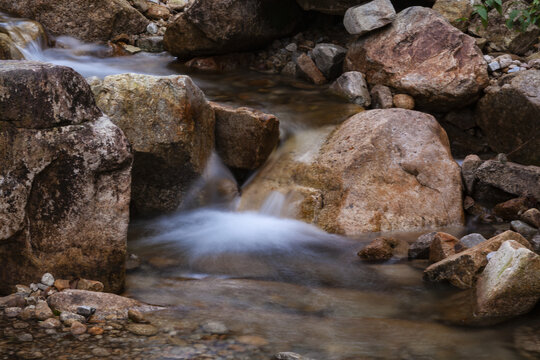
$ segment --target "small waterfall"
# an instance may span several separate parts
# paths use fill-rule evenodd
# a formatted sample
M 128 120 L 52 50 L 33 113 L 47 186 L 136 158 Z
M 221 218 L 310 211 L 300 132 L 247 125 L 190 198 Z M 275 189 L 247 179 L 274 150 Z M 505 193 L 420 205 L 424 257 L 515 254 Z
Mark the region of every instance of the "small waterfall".
M 6 35 L 10 40 L 18 51 L 19 54 L 11 54 L 16 59 L 33 59 L 39 56 L 47 44 L 47 37 L 42 26 L 38 22 L 22 19 L 12 18 L 0 12 L 0 32 Z

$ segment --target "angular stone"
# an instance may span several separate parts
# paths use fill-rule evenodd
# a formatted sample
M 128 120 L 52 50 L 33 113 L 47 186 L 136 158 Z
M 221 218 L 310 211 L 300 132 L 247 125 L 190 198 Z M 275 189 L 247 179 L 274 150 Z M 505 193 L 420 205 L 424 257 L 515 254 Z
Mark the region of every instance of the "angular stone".
M 539 210 L 535 208 L 531 208 L 524 212 L 520 217 L 521 220 L 532 226 L 536 228 L 540 228 L 540 210 Z
M 14 318 L 18 316 L 19 316 L 22 311 L 22 308 L 18 307 L 8 307 L 4 309 L 4 313 L 7 318 Z
M 465 236 L 463 236 L 455 246 L 456 253 L 463 251 L 476 246 L 485 241 L 487 240 L 480 234 L 476 233 L 472 233 Z
M 165 6 L 157 4 L 152 3 L 151 5 L 150 3 L 146 12 L 146 16 L 151 19 L 156 20 L 164 19 L 168 19 L 171 15 L 169 9 Z
M 76 289 L 83 290 L 94 291 L 99 292 L 103 291 L 104 287 L 102 283 L 98 281 L 83 279 L 79 279 L 77 282 Z
M 61 323 L 58 319 L 54 318 L 49 318 L 45 320 L 38 323 L 41 328 L 48 329 L 55 329 L 60 328 L 62 324 Z
M 408 255 L 409 259 L 429 259 L 430 248 L 431 244 L 435 238 L 438 233 L 436 232 L 432 232 L 421 235 L 415 242 L 413 242 L 410 246 L 408 251 Z
M 313 61 L 309 56 L 303 53 L 296 59 L 296 63 L 298 66 L 298 68 L 302 75 L 312 82 L 317 85 L 321 85 L 327 82 L 327 80 L 322 73 L 317 67 Z
M 369 84 L 382 84 L 393 88 L 397 91 L 413 96 L 418 108 L 441 112 L 463 107 L 476 101 L 484 87 L 488 86 L 488 76 L 485 61 L 473 38 L 466 35 L 452 26 L 441 16 L 431 9 L 420 7 L 410 7 L 399 13 L 390 26 L 367 36 L 362 37 L 350 47 L 345 62 L 346 71 L 356 70 L 364 73 Z
M 536 235 L 530 240 L 530 243 L 532 247 L 535 252 L 540 254 L 540 233 Z
M 496 205 L 493 210 L 494 214 L 500 217 L 505 220 L 514 220 L 518 219 L 520 215 L 526 211 L 534 202 L 530 198 L 524 197 L 520 197 L 518 198 L 512 199 L 502 203 Z
M 59 276 L 92 276 L 103 282 L 108 290 L 119 291 L 123 286 L 130 189 L 132 155 L 127 140 L 121 130 L 104 117 L 96 106 L 90 88 L 84 79 L 70 68 L 34 62 L 8 61 L 0 63 L 0 165 L 0 224 L 0 244 L 7 244 L 0 247 L 0 292 L 6 292 L 17 282 L 29 283 L 47 271 Z
M 511 229 L 519 233 L 528 239 L 532 239 L 532 237 L 538 233 L 538 229 L 534 228 L 523 222 L 518 220 L 516 220 L 511 222 Z
M 459 240 L 453 236 L 449 234 L 438 232 L 434 237 L 432 243 L 431 241 L 429 256 L 429 262 L 434 263 L 440 261 L 450 256 L 455 254 L 455 246 Z
M 121 319 L 128 319 L 128 309 L 136 309 L 142 311 L 156 310 L 161 308 L 144 304 L 135 300 L 108 293 L 69 289 L 52 295 L 47 300 L 50 306 L 57 311 L 77 313 L 80 306 L 92 307 L 96 309 L 94 316 L 99 319 L 103 319 L 109 315 L 114 315 Z
M 347 50 L 340 46 L 334 44 L 324 43 L 319 43 L 313 48 L 312 53 L 315 64 L 327 79 L 333 79 L 337 77 L 341 74 L 343 66 L 343 62 L 345 58 Z
M 402 240 L 382 237 L 378 237 L 370 243 L 360 251 L 358 252 L 358 256 L 364 260 L 371 261 L 386 261 L 391 259 L 396 256 L 402 256 L 406 254 L 409 246 L 407 242 Z
M 24 307 L 26 304 L 24 297 L 20 294 L 12 294 L 4 297 L 0 297 L 0 309 L 4 308 L 15 307 Z
M 66 35 L 75 37 L 81 40 L 90 42 L 101 41 L 106 41 L 120 34 L 138 34 L 144 32 L 149 21 L 125 0 L 93 0 L 91 7 L 86 0 L 59 1 L 55 0 L 41 0 L 37 2 L 33 0 L 0 0 L 0 10 L 16 16 L 35 20 L 44 26 L 49 33 L 54 36 Z
M 530 70 L 503 76 L 493 85 L 485 89 L 486 94 L 478 103 L 476 113 L 478 126 L 483 130 L 489 145 L 494 151 L 507 154 L 510 160 L 526 165 L 533 165 L 540 166 L 540 119 L 538 115 L 540 111 L 540 70 Z
M 334 93 L 349 100 L 351 102 L 364 107 L 369 107 L 371 104 L 371 97 L 369 92 L 367 83 L 363 74 L 359 72 L 353 71 L 344 73 L 331 85 L 330 90 Z
M 37 302 L 35 309 L 35 315 L 38 320 L 45 320 L 53 317 L 54 315 L 52 311 L 49 307 L 46 301 L 41 300 Z
M 511 240 L 503 243 L 495 254 L 490 260 L 479 278 L 476 289 L 477 301 L 476 316 L 484 318 L 503 318 L 512 317 L 524 314 L 531 310 L 540 298 L 540 256 L 534 253 L 517 242 Z
M 376 85 L 371 88 L 372 107 L 375 109 L 388 109 L 393 107 L 393 98 L 391 90 L 387 86 L 381 85 Z
M 346 12 L 344 18 L 344 24 L 345 28 L 350 34 L 357 35 L 362 35 L 384 26 L 392 22 L 396 16 L 395 10 L 390 0 L 373 0 L 365 4 L 349 8 Z
M 441 261 L 431 265 L 424 271 L 424 280 L 431 282 L 440 282 L 447 281 L 459 288 L 465 289 L 473 287 L 479 273 L 486 265 L 488 261 L 487 256 L 490 252 L 497 251 L 503 242 L 510 240 L 514 240 L 520 243 L 526 247 L 530 248 L 528 241 L 519 234 L 512 231 L 507 231 L 469 249 L 451 256 Z
M 119 74 L 105 77 L 102 83 L 94 83 L 93 88 L 98 106 L 122 129 L 129 140 L 135 153 L 134 157 L 131 206 L 135 215 L 151 215 L 175 211 L 181 203 L 185 194 L 194 181 L 200 177 L 204 170 L 214 144 L 214 112 L 200 89 L 186 76 L 155 76 L 135 74 Z
M 288 216 L 314 223 L 327 231 L 351 235 L 367 232 L 420 229 L 432 226 L 440 226 L 463 223 L 461 192 L 461 180 L 459 167 L 450 154 L 447 136 L 432 116 L 418 112 L 400 109 L 364 111 L 346 120 L 329 136 L 329 128 L 308 132 L 290 140 L 283 147 L 277 161 L 262 169 L 257 176 L 243 191 L 240 208 L 247 210 L 260 208 L 271 192 L 277 191 L 289 198 L 286 205 L 290 212 Z
M 469 22 L 469 18 L 471 17 L 473 10 L 472 4 L 470 0 L 437 0 L 433 6 L 433 10 L 437 11 L 440 14 L 451 24 L 465 33 Z
M 212 108 L 214 109 L 216 122 L 215 126 L 216 150 L 223 161 L 227 166 L 238 169 L 243 169 L 254 170 L 261 166 L 268 158 L 279 142 L 279 120 L 273 115 L 264 113 L 260 111 L 244 107 L 236 108 L 215 103 L 211 103 Z

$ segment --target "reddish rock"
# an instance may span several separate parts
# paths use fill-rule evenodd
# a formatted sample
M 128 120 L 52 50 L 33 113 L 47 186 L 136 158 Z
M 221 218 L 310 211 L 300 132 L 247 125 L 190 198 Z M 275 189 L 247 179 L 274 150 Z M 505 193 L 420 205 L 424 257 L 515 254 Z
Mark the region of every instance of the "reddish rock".
M 407 109 L 409 110 L 413 110 L 415 106 L 414 98 L 406 94 L 397 94 L 393 96 L 393 101 L 394 107 L 399 108 Z
M 407 242 L 402 240 L 392 238 L 380 237 L 374 240 L 364 248 L 358 252 L 358 256 L 364 260 L 371 261 L 385 261 L 397 256 L 405 257 L 409 246 Z
M 163 19 L 167 19 L 171 16 L 169 9 L 165 6 L 153 3 L 151 3 L 148 8 L 146 12 L 146 16 L 151 19 L 158 20 Z
M 540 228 L 540 210 L 539 210 L 535 208 L 531 208 L 524 212 L 520 217 L 521 220 L 530 225 L 536 228 Z
M 382 84 L 393 88 L 397 91 L 412 95 L 419 108 L 437 111 L 445 111 L 466 106 L 476 101 L 481 93 L 482 89 L 488 85 L 487 67 L 482 53 L 477 47 L 474 39 L 452 26 L 440 15 L 431 9 L 422 7 L 410 7 L 399 13 L 391 25 L 381 30 L 362 37 L 350 47 L 345 63 L 346 71 L 362 71 L 370 84 Z
M 304 53 L 298 57 L 296 61 L 299 69 L 304 76 L 309 80 L 315 84 L 321 85 L 327 82 L 327 80 L 310 57 Z
M 103 291 L 104 287 L 102 283 L 98 281 L 83 279 L 79 279 L 76 283 L 76 289 L 83 290 L 94 291 L 99 292 Z
M 59 291 L 63 291 L 63 290 L 71 288 L 69 280 L 57 279 L 54 283 L 54 287 Z
M 518 198 L 512 199 L 502 203 L 496 205 L 493 210 L 494 214 L 506 220 L 514 220 L 519 219 L 520 215 L 526 211 L 532 206 L 534 202 L 532 199 L 525 197 L 520 197 Z
M 87 330 L 87 327 L 83 324 L 77 321 L 74 321 L 71 325 L 70 330 L 71 334 L 75 335 L 77 335 L 75 336 L 84 334 Z
M 451 235 L 443 232 L 439 232 L 433 237 L 433 241 L 431 242 L 429 256 L 429 262 L 434 263 L 440 261 L 450 256 L 455 254 L 455 246 L 459 241 L 458 239 Z
M 88 334 L 96 336 L 98 335 L 102 335 L 104 333 L 104 329 L 102 327 L 96 326 L 90 327 L 87 331 Z

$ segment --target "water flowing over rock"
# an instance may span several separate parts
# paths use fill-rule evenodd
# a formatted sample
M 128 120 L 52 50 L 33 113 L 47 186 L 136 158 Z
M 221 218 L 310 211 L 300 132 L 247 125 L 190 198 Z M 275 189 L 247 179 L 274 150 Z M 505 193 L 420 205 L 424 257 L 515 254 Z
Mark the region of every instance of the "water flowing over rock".
M 55 0 L 0 0 L 0 11 L 4 11 L 13 15 L 35 20 L 42 24 L 50 34 L 54 36 L 67 35 L 72 36 L 84 41 L 106 41 L 120 34 L 136 34 L 144 32 L 149 21 L 125 0 L 93 0 L 90 5 L 88 1 L 82 0 L 59 1 Z
M 477 308 L 475 312 L 477 317 L 488 318 L 507 318 L 525 314 L 533 308 L 540 298 L 540 256 L 536 254 L 517 242 L 511 240 L 503 243 L 499 249 L 489 261 L 479 278 L 476 290 L 477 296 Z
M 245 107 L 235 108 L 215 103 L 210 103 L 215 111 L 216 121 L 216 150 L 225 164 L 230 167 L 238 169 L 242 169 L 253 170 L 259 167 L 267 160 L 271 153 L 279 142 L 279 120 L 273 115 Z
M 486 135 L 488 143 L 493 150 L 503 153 L 507 153 L 508 158 L 521 164 L 540 166 L 540 115 L 540 70 L 531 70 L 503 76 L 495 85 L 486 88 L 486 95 L 479 101 L 476 112 L 478 125 Z
M 203 172 L 214 145 L 214 112 L 200 89 L 186 76 L 166 76 L 162 77 L 136 74 L 119 74 L 105 77 L 103 81 L 93 81 L 93 88 L 97 104 L 124 132 L 132 145 L 135 153 L 134 157 L 132 191 L 132 208 L 138 215 L 152 215 L 176 210 L 190 186 Z
M 34 46 L 41 47 L 47 44 L 47 37 L 43 28 L 38 22 L 20 19 L 14 19 L 7 17 L 0 13 L 0 60 L 22 60 L 25 58 L 24 54 L 25 48 Z
M 308 133 L 289 140 L 273 162 L 266 166 L 244 190 L 241 205 L 242 209 L 259 208 L 274 190 L 287 197 L 289 209 L 287 215 L 315 224 L 327 231 L 352 235 L 365 232 L 417 229 L 463 223 L 463 213 L 461 205 L 461 183 L 459 167 L 452 159 L 446 134 L 432 116 L 418 112 L 399 109 L 366 111 L 351 117 L 328 136 L 329 129 L 322 129 L 315 133 Z M 304 143 L 303 136 L 312 141 Z
M 365 74 L 369 84 L 382 84 L 393 88 L 398 92 L 413 96 L 419 108 L 438 111 L 445 111 L 465 106 L 474 102 L 478 97 L 482 89 L 488 85 L 488 75 L 485 61 L 473 38 L 464 34 L 452 26 L 440 15 L 431 9 L 420 7 L 411 7 L 399 13 L 390 26 L 361 38 L 350 47 L 345 63 L 346 71 L 359 71 Z
M 196 56 L 221 54 L 247 50 L 263 46 L 274 39 L 288 35 L 293 31 L 301 18 L 301 10 L 294 0 L 228 0 L 224 1 L 204 0 L 195 0 L 168 28 L 165 34 L 164 41 L 165 49 L 181 58 L 191 58 Z
M 424 272 L 424 280 L 431 282 L 438 282 L 447 281 L 459 288 L 465 289 L 473 287 L 479 274 L 488 262 L 487 256 L 490 252 L 497 251 L 503 242 L 509 240 L 513 240 L 530 249 L 531 247 L 528 241 L 519 234 L 509 230 L 460 253 L 448 257 L 443 260 L 429 266 Z
M 86 81 L 70 68 L 34 62 L 0 61 L 0 225 L 0 292 L 6 292 L 18 282 L 30 283 L 39 279 L 45 271 L 60 277 L 90 277 L 100 280 L 109 291 L 120 291 L 123 287 L 129 205 L 132 156 L 128 142 L 121 130 L 99 111 Z

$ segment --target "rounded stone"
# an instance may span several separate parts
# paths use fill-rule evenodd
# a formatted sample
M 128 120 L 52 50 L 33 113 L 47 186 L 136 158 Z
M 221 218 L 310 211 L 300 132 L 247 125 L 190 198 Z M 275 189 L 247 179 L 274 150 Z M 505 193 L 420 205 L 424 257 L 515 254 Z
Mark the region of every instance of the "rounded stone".
M 393 102 L 395 107 L 397 108 L 401 108 L 409 110 L 413 110 L 415 106 L 414 98 L 409 95 L 405 94 L 397 94 L 393 96 Z
M 70 332 L 74 335 L 81 335 L 85 333 L 87 329 L 87 327 L 83 324 L 77 321 L 74 321 L 71 325 Z
M 52 274 L 48 273 L 45 273 L 42 277 L 41 279 L 41 283 L 47 286 L 51 286 L 53 285 L 55 280 Z
M 213 334 L 226 334 L 230 331 L 229 330 L 226 326 L 226 325 L 221 322 L 217 321 L 209 321 L 205 323 L 202 326 L 203 331 Z
M 154 326 L 149 324 L 128 324 L 126 328 L 128 331 L 136 335 L 143 336 L 152 336 L 157 334 L 158 333 L 158 329 Z

